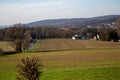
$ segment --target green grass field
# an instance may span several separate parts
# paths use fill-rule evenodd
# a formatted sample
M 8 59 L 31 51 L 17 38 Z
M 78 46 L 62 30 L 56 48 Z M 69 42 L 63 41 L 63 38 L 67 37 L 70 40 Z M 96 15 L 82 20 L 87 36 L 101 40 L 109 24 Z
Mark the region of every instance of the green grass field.
M 78 41 L 63 39 L 58 39 L 58 41 L 57 43 L 57 39 L 49 39 L 51 40 L 47 40 L 37 41 L 39 42 L 35 45 L 33 50 L 38 51 L 36 50 L 44 51 L 42 52 L 33 52 L 21 53 L 12 55 L 0 56 L 0 80 L 16 80 L 17 73 L 16 70 L 16 65 L 19 64 L 21 59 L 25 57 L 36 57 L 40 59 L 41 63 L 43 66 L 42 72 L 43 72 L 40 78 L 40 80 L 120 80 L 120 43 L 114 43 L 98 41 Z M 85 48 L 79 47 L 81 44 Z M 72 42 L 69 44 L 65 41 Z M 46 48 L 45 46 L 48 42 L 50 45 L 46 45 Z M 58 47 L 62 45 L 64 46 L 60 48 Z M 64 44 L 65 45 L 68 44 L 65 48 Z M 87 45 L 89 44 L 94 44 L 92 45 Z M 50 46 L 52 47 L 50 48 L 49 46 Z M 77 48 L 78 45 L 79 48 Z M 68 46 L 69 48 L 66 47 Z M 73 47 L 72 45 L 73 43 Z M 60 45 L 57 45 L 58 44 Z M 95 46 L 97 47 L 94 47 Z M 65 49 L 66 48 L 68 49 Z

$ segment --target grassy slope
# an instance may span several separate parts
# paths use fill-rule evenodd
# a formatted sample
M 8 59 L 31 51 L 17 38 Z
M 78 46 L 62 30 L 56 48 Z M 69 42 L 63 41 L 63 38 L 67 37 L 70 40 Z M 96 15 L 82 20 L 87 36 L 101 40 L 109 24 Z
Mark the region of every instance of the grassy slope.
M 91 41 L 79 41 L 69 40 L 60 39 L 57 41 L 61 42 L 61 44 L 56 41 L 58 40 L 56 39 L 54 40 L 46 40 L 39 44 L 36 44 L 40 46 L 36 46 L 38 47 L 33 50 L 39 50 L 40 47 L 42 47 L 44 42 L 44 44 L 48 43 L 51 45 L 47 45 L 41 49 L 40 50 L 44 51 L 45 50 L 59 50 L 57 51 L 49 52 L 37 52 L 23 53 L 11 55 L 4 56 L 0 56 L 0 80 L 15 80 L 16 78 L 17 73 L 16 72 L 16 66 L 19 62 L 20 64 L 20 59 L 24 57 L 36 57 L 40 58 L 41 61 L 43 66 L 43 73 L 41 77 L 41 80 L 119 80 L 120 78 L 120 52 L 119 43 L 110 43 L 97 41 L 95 44 L 91 43 Z M 88 48 L 84 47 L 82 50 L 83 47 L 80 47 L 79 48 L 81 50 L 74 50 L 76 47 L 77 49 L 80 44 L 83 46 L 87 45 L 89 46 L 88 47 Z M 72 50 L 63 50 L 66 48 L 70 49 Z M 64 46 L 62 47 L 58 47 L 62 44 Z M 94 45 L 88 45 L 88 44 L 92 44 Z M 48 47 L 53 46 L 50 48 Z M 76 45 L 74 45 L 75 42 Z M 92 48 L 89 48 L 90 46 Z M 68 44 L 67 41 L 69 42 Z M 66 46 L 66 42 L 67 44 Z M 56 44 L 56 48 L 55 46 Z M 73 47 L 72 45 L 73 44 Z M 106 47 L 108 48 L 105 48 Z
M 65 39 L 48 39 L 44 40 L 38 41 L 36 45 L 35 45 L 33 50 L 36 51 L 48 51 L 63 50 L 71 50 L 82 49 L 86 49 L 101 48 L 120 48 L 120 43 L 116 43 L 101 41 L 87 40 L 79 40 Z

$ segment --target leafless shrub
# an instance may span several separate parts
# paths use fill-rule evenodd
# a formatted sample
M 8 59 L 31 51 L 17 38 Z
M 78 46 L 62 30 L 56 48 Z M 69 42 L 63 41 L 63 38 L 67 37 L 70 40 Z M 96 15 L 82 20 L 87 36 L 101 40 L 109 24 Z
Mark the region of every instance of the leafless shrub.
M 21 59 L 21 61 L 22 63 L 17 65 L 18 71 L 18 75 L 17 79 L 20 80 L 38 80 L 42 72 L 40 70 L 42 67 L 39 62 L 38 58 L 29 58 L 28 57 Z

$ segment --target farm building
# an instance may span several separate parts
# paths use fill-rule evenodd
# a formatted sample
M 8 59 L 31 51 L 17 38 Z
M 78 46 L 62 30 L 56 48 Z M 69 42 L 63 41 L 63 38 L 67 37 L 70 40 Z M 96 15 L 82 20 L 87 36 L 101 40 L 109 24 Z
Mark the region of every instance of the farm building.
M 88 36 L 86 35 L 75 35 L 71 38 L 74 40 L 87 40 L 88 38 Z
M 100 40 L 100 38 L 99 34 L 97 34 L 94 36 L 94 40 Z

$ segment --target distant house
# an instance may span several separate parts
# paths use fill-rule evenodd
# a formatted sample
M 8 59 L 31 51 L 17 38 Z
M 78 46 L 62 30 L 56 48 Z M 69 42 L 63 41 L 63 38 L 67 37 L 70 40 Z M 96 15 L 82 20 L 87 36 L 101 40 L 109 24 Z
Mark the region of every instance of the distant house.
M 99 34 L 97 34 L 94 36 L 94 40 L 100 40 L 100 38 Z
M 88 36 L 86 35 L 75 35 L 71 38 L 74 40 L 87 40 L 88 38 Z

